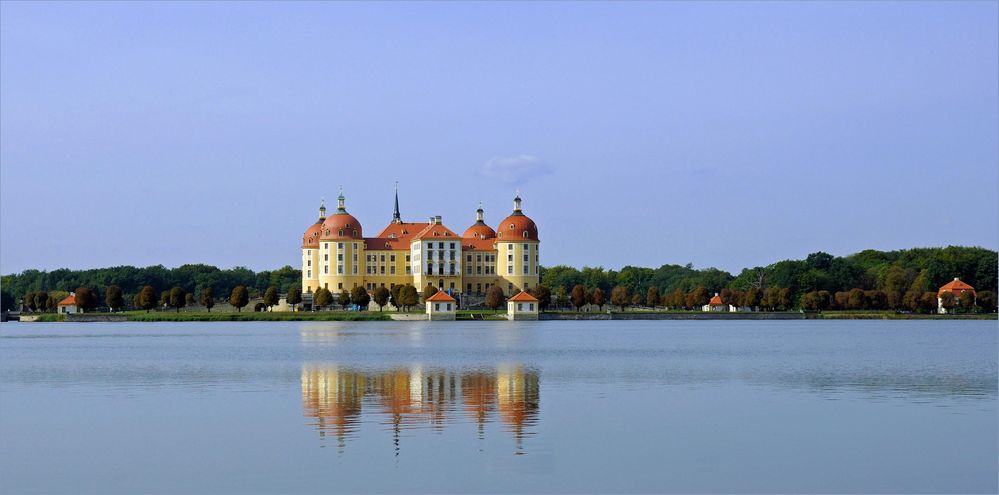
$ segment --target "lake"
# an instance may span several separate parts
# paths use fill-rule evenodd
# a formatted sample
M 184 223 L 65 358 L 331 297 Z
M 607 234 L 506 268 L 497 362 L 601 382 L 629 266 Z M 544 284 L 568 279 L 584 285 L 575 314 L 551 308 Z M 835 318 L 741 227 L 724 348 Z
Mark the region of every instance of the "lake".
M 452 322 L 12 323 L 0 325 L 0 492 L 270 492 L 997 492 L 997 326 L 995 321 L 632 321 Z

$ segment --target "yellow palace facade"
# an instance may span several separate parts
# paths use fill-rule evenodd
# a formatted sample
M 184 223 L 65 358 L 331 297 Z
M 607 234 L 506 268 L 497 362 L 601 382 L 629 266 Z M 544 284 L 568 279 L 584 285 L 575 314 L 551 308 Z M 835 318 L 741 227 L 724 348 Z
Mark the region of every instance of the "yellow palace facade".
M 361 223 L 346 210 L 344 194 L 340 192 L 336 211 L 327 216 L 324 204 L 320 206 L 319 217 L 305 232 L 302 239 L 302 291 L 311 294 L 322 287 L 334 293 L 359 287 L 369 290 L 379 287 L 391 288 L 397 285 L 412 284 L 419 290 L 431 286 L 454 293 L 483 294 L 491 287 L 498 286 L 508 296 L 536 286 L 539 282 L 540 243 L 536 223 L 522 212 L 519 194 L 514 199 L 514 210 L 494 229 L 485 224 L 482 206 L 476 211 L 476 221 L 461 234 L 443 224 L 440 216 L 431 216 L 427 222 L 404 222 L 401 217 L 397 191 L 393 218 L 375 237 L 365 237 Z

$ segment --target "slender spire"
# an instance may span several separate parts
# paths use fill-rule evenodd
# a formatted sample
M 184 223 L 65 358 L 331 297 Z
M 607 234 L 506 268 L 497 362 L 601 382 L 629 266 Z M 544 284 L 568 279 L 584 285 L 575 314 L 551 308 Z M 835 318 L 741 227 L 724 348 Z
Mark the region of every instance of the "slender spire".
M 401 223 L 401 217 L 399 209 L 398 188 L 398 181 L 396 181 L 395 186 L 395 199 L 394 204 L 393 223 Z
M 345 204 L 345 198 L 343 194 L 342 184 L 339 189 L 340 190 L 338 198 L 338 206 L 337 213 L 346 213 Z
M 325 200 L 323 197 L 321 200 L 321 205 L 319 209 L 319 212 L 320 220 L 324 220 L 326 217 L 326 213 Z
M 519 190 L 518 189 L 515 197 L 514 200 L 514 207 L 513 214 L 517 215 L 522 214 L 521 211 L 521 199 L 519 194 Z
M 476 211 L 476 224 L 484 224 L 484 209 L 483 211 L 481 200 Z

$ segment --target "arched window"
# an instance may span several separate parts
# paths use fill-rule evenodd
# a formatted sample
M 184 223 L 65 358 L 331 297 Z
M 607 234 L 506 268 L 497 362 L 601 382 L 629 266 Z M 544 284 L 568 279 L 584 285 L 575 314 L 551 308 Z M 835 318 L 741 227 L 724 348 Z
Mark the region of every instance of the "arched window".
M 525 238 L 529 238 L 529 233 L 526 229 L 524 232 L 523 230 L 523 237 Z
M 343 236 L 343 231 L 341 228 L 338 232 L 338 236 Z

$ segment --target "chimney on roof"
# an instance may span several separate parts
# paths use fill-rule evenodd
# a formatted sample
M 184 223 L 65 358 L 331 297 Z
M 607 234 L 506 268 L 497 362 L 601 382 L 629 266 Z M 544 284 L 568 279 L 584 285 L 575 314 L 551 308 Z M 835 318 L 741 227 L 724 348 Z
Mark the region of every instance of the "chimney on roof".
M 438 225 L 442 223 L 442 216 L 440 215 L 436 215 L 435 218 L 435 224 L 439 224 Z

